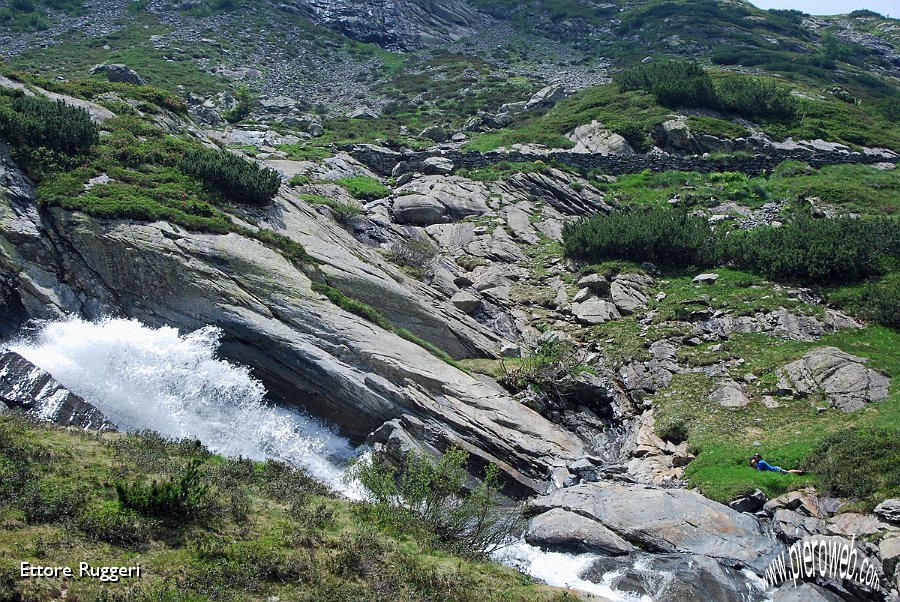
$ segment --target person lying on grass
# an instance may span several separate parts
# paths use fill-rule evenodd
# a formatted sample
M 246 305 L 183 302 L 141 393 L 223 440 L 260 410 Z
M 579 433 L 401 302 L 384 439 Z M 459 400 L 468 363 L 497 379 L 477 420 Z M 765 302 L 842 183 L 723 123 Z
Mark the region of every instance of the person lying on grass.
M 760 471 L 772 471 L 779 472 L 783 474 L 805 474 L 805 471 L 797 469 L 786 470 L 778 466 L 772 465 L 763 460 L 761 454 L 756 454 L 750 458 L 750 465 L 754 468 Z

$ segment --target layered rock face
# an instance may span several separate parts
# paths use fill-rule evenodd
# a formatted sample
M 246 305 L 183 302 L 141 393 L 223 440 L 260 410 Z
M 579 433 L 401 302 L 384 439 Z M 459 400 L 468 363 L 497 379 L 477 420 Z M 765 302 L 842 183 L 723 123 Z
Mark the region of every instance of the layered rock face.
M 98 409 L 67 389 L 50 375 L 15 352 L 6 352 L 0 358 L 0 411 L 7 409 L 19 409 L 35 417 L 65 426 L 72 426 L 100 431 L 113 431 L 117 430 Z
M 475 33 L 484 16 L 465 2 L 457 0 L 442 1 L 428 0 L 367 0 L 363 2 L 356 2 L 325 0 L 295 0 L 278 4 L 282 10 L 298 13 L 355 39 L 388 47 L 412 49 L 450 42 Z
M 528 408 L 440 360 L 417 345 L 342 310 L 312 290 L 310 277 L 272 249 L 236 234 L 217 235 L 186 232 L 167 223 L 138 224 L 125 221 L 105 221 L 55 208 L 39 212 L 27 186 L 14 192 L 8 186 L 0 191 L 0 231 L 3 237 L 0 264 L 14 282 L 13 290 L 24 317 L 55 318 L 72 311 L 90 319 L 109 314 L 136 318 L 151 326 L 171 325 L 188 331 L 212 324 L 224 331 L 222 350 L 228 358 L 250 366 L 275 396 L 335 423 L 357 442 L 388 420 L 408 415 L 419 421 L 437 450 L 455 444 L 471 451 L 477 465 L 493 461 L 504 469 L 511 483 L 521 494 L 542 489 L 539 483 L 553 465 L 570 463 L 584 452 L 581 441 Z M 337 241 L 338 232 L 315 222 L 316 213 L 281 196 L 272 212 L 284 229 L 296 233 L 311 253 L 323 257 L 321 268 L 331 282 L 349 291 L 379 296 L 382 308 L 421 322 L 422 332 L 447 333 L 444 342 L 487 351 L 494 343 L 467 316 L 447 303 L 443 314 L 423 301 L 407 302 L 416 295 L 354 254 L 352 241 Z M 419 284 L 422 299 L 429 299 L 424 285 Z M 8 174 L 5 181 L 19 181 Z

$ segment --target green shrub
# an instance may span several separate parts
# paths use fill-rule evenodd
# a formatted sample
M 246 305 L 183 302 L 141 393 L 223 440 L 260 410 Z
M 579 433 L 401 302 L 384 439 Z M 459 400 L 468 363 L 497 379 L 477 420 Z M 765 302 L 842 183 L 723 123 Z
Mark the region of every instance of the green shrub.
M 563 231 L 563 246 L 566 255 L 594 262 L 610 260 L 649 261 L 665 265 L 701 265 L 710 262 L 715 246 L 713 234 L 706 220 L 701 217 L 689 215 L 686 211 L 655 208 L 645 211 L 620 212 L 597 216 L 579 222 L 566 224 Z
M 152 532 L 152 523 L 131 510 L 124 510 L 114 500 L 85 508 L 78 517 L 76 524 L 79 529 L 92 539 L 118 545 L 131 545 L 144 543 L 149 540 Z
M 125 508 L 133 510 L 143 515 L 158 518 L 171 523 L 178 524 L 202 517 L 208 509 L 208 497 L 209 485 L 204 482 L 200 470 L 202 460 L 193 458 L 177 479 L 169 479 L 163 482 L 153 482 L 149 485 L 144 482 L 116 483 L 116 491 L 119 503 Z
M 337 180 L 336 183 L 344 187 L 354 198 L 366 201 L 374 200 L 386 197 L 391 194 L 391 190 L 382 184 L 377 179 L 367 176 L 355 176 Z
M 836 281 L 851 281 L 885 273 L 900 257 L 900 222 L 892 219 L 816 219 L 801 217 L 790 224 L 779 227 L 759 227 L 749 231 L 733 232 L 722 243 L 722 255 L 736 267 L 749 269 L 775 280 L 806 281 L 829 283 Z
M 371 515 L 380 523 L 401 530 L 424 531 L 438 544 L 459 553 L 478 557 L 485 556 L 504 545 L 518 523 L 518 516 L 501 508 L 499 469 L 494 465 L 487 465 L 482 482 L 466 494 L 468 453 L 457 448 L 449 448 L 437 462 L 425 456 L 412 453 L 406 454 L 401 470 L 371 459 L 359 460 L 350 467 L 350 474 L 359 480 L 367 495 Z
M 507 360 L 501 357 L 499 382 L 505 386 L 517 391 L 533 388 L 543 392 L 556 391 L 557 387 L 571 376 L 584 369 L 582 356 L 574 345 L 565 341 L 554 338 L 541 340 L 535 348 L 530 350 L 519 360 Z
M 185 153 L 178 166 L 181 171 L 201 181 L 205 185 L 239 201 L 259 205 L 264 205 L 273 199 L 281 185 L 281 176 L 274 170 L 259 166 L 233 154 L 205 149 L 194 149 Z
M 900 273 L 894 272 L 875 282 L 868 283 L 863 291 L 862 300 L 863 306 L 862 310 L 866 317 L 882 325 L 900 329 Z
M 658 103 L 671 108 L 687 107 L 704 108 L 713 108 L 717 105 L 715 92 L 710 76 L 696 63 L 684 61 L 660 61 L 641 65 L 622 71 L 613 78 L 622 92 L 640 90 L 654 94 Z
M 789 120 L 794 117 L 796 110 L 796 105 L 788 89 L 775 83 L 771 78 L 763 78 L 733 75 L 718 80 L 715 85 L 715 91 L 718 105 L 722 110 L 749 118 L 783 120 Z
M 895 427 L 859 427 L 835 433 L 825 438 L 807 459 L 806 469 L 814 474 L 820 487 L 835 495 L 859 498 L 873 505 L 887 497 L 896 497 L 900 491 L 900 431 Z
M 235 106 L 223 113 L 223 117 L 231 123 L 236 123 L 244 119 L 249 116 L 256 102 L 255 96 L 247 85 L 241 85 L 236 92 L 236 96 L 237 102 Z
M 88 152 L 92 146 L 99 141 L 99 130 L 84 109 L 69 106 L 61 101 L 52 101 L 41 96 L 28 96 L 20 95 L 4 101 L 4 97 L 0 95 L 0 136 L 15 148 L 45 148 L 68 155 L 78 155 Z

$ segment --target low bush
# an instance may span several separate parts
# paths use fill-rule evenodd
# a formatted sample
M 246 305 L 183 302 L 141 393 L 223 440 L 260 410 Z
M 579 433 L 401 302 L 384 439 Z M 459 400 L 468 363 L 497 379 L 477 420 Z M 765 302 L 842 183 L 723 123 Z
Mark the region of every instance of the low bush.
M 835 495 L 859 498 L 873 505 L 888 497 L 896 497 L 900 492 L 900 431 L 895 427 L 868 427 L 851 429 L 834 433 L 823 440 L 807 459 L 806 469 L 814 474 L 820 487 Z
M 877 323 L 887 326 L 900 329 L 900 273 L 894 272 L 877 281 L 868 283 L 863 291 L 862 300 L 862 311 L 865 316 Z
M 132 545 L 145 543 L 151 538 L 153 523 L 135 512 L 123 509 L 116 501 L 109 501 L 97 505 L 91 506 L 83 510 L 77 518 L 76 525 L 89 538 L 117 545 Z
M 465 493 L 468 453 L 457 448 L 449 448 L 437 462 L 425 456 L 412 453 L 405 455 L 402 470 L 371 459 L 358 461 L 351 466 L 349 473 L 359 481 L 367 494 L 368 506 L 364 510 L 381 524 L 401 530 L 422 531 L 437 544 L 461 554 L 478 557 L 486 556 L 504 545 L 513 533 L 519 521 L 519 515 L 501 507 L 499 471 L 495 465 L 486 466 L 483 480 L 471 491 Z
M 519 360 L 500 359 L 500 383 L 515 391 L 534 389 L 541 392 L 553 392 L 558 394 L 557 387 L 573 375 L 584 369 L 583 354 L 571 343 L 554 338 L 541 340 L 535 348 L 530 350 Z
M 703 217 L 689 215 L 682 210 L 656 208 L 646 211 L 622 212 L 599 216 L 566 225 L 563 232 L 564 251 L 568 256 L 595 262 L 610 260 L 648 261 L 671 266 L 709 266 L 727 264 L 763 275 L 772 280 L 829 284 L 844 281 L 856 281 L 889 272 L 900 263 L 900 221 L 892 218 L 853 219 L 849 218 L 818 219 L 802 216 L 781 227 L 762 226 L 751 230 L 729 232 L 711 229 Z M 872 294 L 888 305 L 893 294 L 889 288 Z
M 208 499 L 209 485 L 205 483 L 200 472 L 202 460 L 193 458 L 177 479 L 171 478 L 162 482 L 153 481 L 149 486 L 146 482 L 120 483 L 116 484 L 116 491 L 119 502 L 124 508 L 133 510 L 143 515 L 157 518 L 173 524 L 179 524 L 203 517 L 208 508 Z
M 723 111 L 743 116 L 748 118 L 781 120 L 786 121 L 790 120 L 794 117 L 796 110 L 796 104 L 788 89 L 778 84 L 770 78 L 764 78 L 732 75 L 718 80 L 715 84 L 715 90 L 717 106 Z
M 99 130 L 84 109 L 69 106 L 61 101 L 54 101 L 38 96 L 16 96 L 11 98 L 0 95 L 0 136 L 15 148 L 45 148 L 68 155 L 78 155 L 88 152 L 92 146 L 99 141 Z
M 206 149 L 194 149 L 185 153 L 178 166 L 181 171 L 203 182 L 206 186 L 238 201 L 258 205 L 263 205 L 271 201 L 277 193 L 281 183 L 281 176 L 274 170 L 263 167 L 232 154 Z
M 701 265 L 709 262 L 715 250 L 715 242 L 712 231 L 704 218 L 690 215 L 686 211 L 654 208 L 646 211 L 619 212 L 595 217 L 566 225 L 563 231 L 564 251 L 566 255 L 595 262 L 610 260 L 648 261 L 665 265 Z
M 614 80 L 622 92 L 641 90 L 653 94 L 659 103 L 670 108 L 711 108 L 716 106 L 716 95 L 710 76 L 696 63 L 684 61 L 661 61 L 644 64 L 622 71 L 615 76 Z
M 723 239 L 721 253 L 730 263 L 740 268 L 746 268 L 775 280 L 819 282 L 851 281 L 885 273 L 900 257 L 900 222 L 890 219 L 852 219 L 848 218 L 820 219 L 801 217 L 779 228 L 766 226 L 747 231 L 734 232 Z

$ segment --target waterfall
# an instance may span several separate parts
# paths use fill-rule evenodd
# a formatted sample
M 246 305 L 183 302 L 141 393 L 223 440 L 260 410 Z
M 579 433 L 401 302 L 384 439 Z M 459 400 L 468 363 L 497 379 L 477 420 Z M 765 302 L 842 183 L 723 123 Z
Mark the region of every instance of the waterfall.
M 198 439 L 213 452 L 231 456 L 241 456 L 259 460 L 269 458 L 281 460 L 306 469 L 312 476 L 353 498 L 355 492 L 342 481 L 343 467 L 354 452 L 349 442 L 315 419 L 299 411 L 275 406 L 267 401 L 265 388 L 247 369 L 216 357 L 221 332 L 213 327 L 205 327 L 185 335 L 172 327 L 150 328 L 135 320 L 107 318 L 94 323 L 72 317 L 63 321 L 41 323 L 32 335 L 15 341 L 9 347 L 52 375 L 66 387 L 96 406 L 122 431 L 150 429 L 167 437 Z

